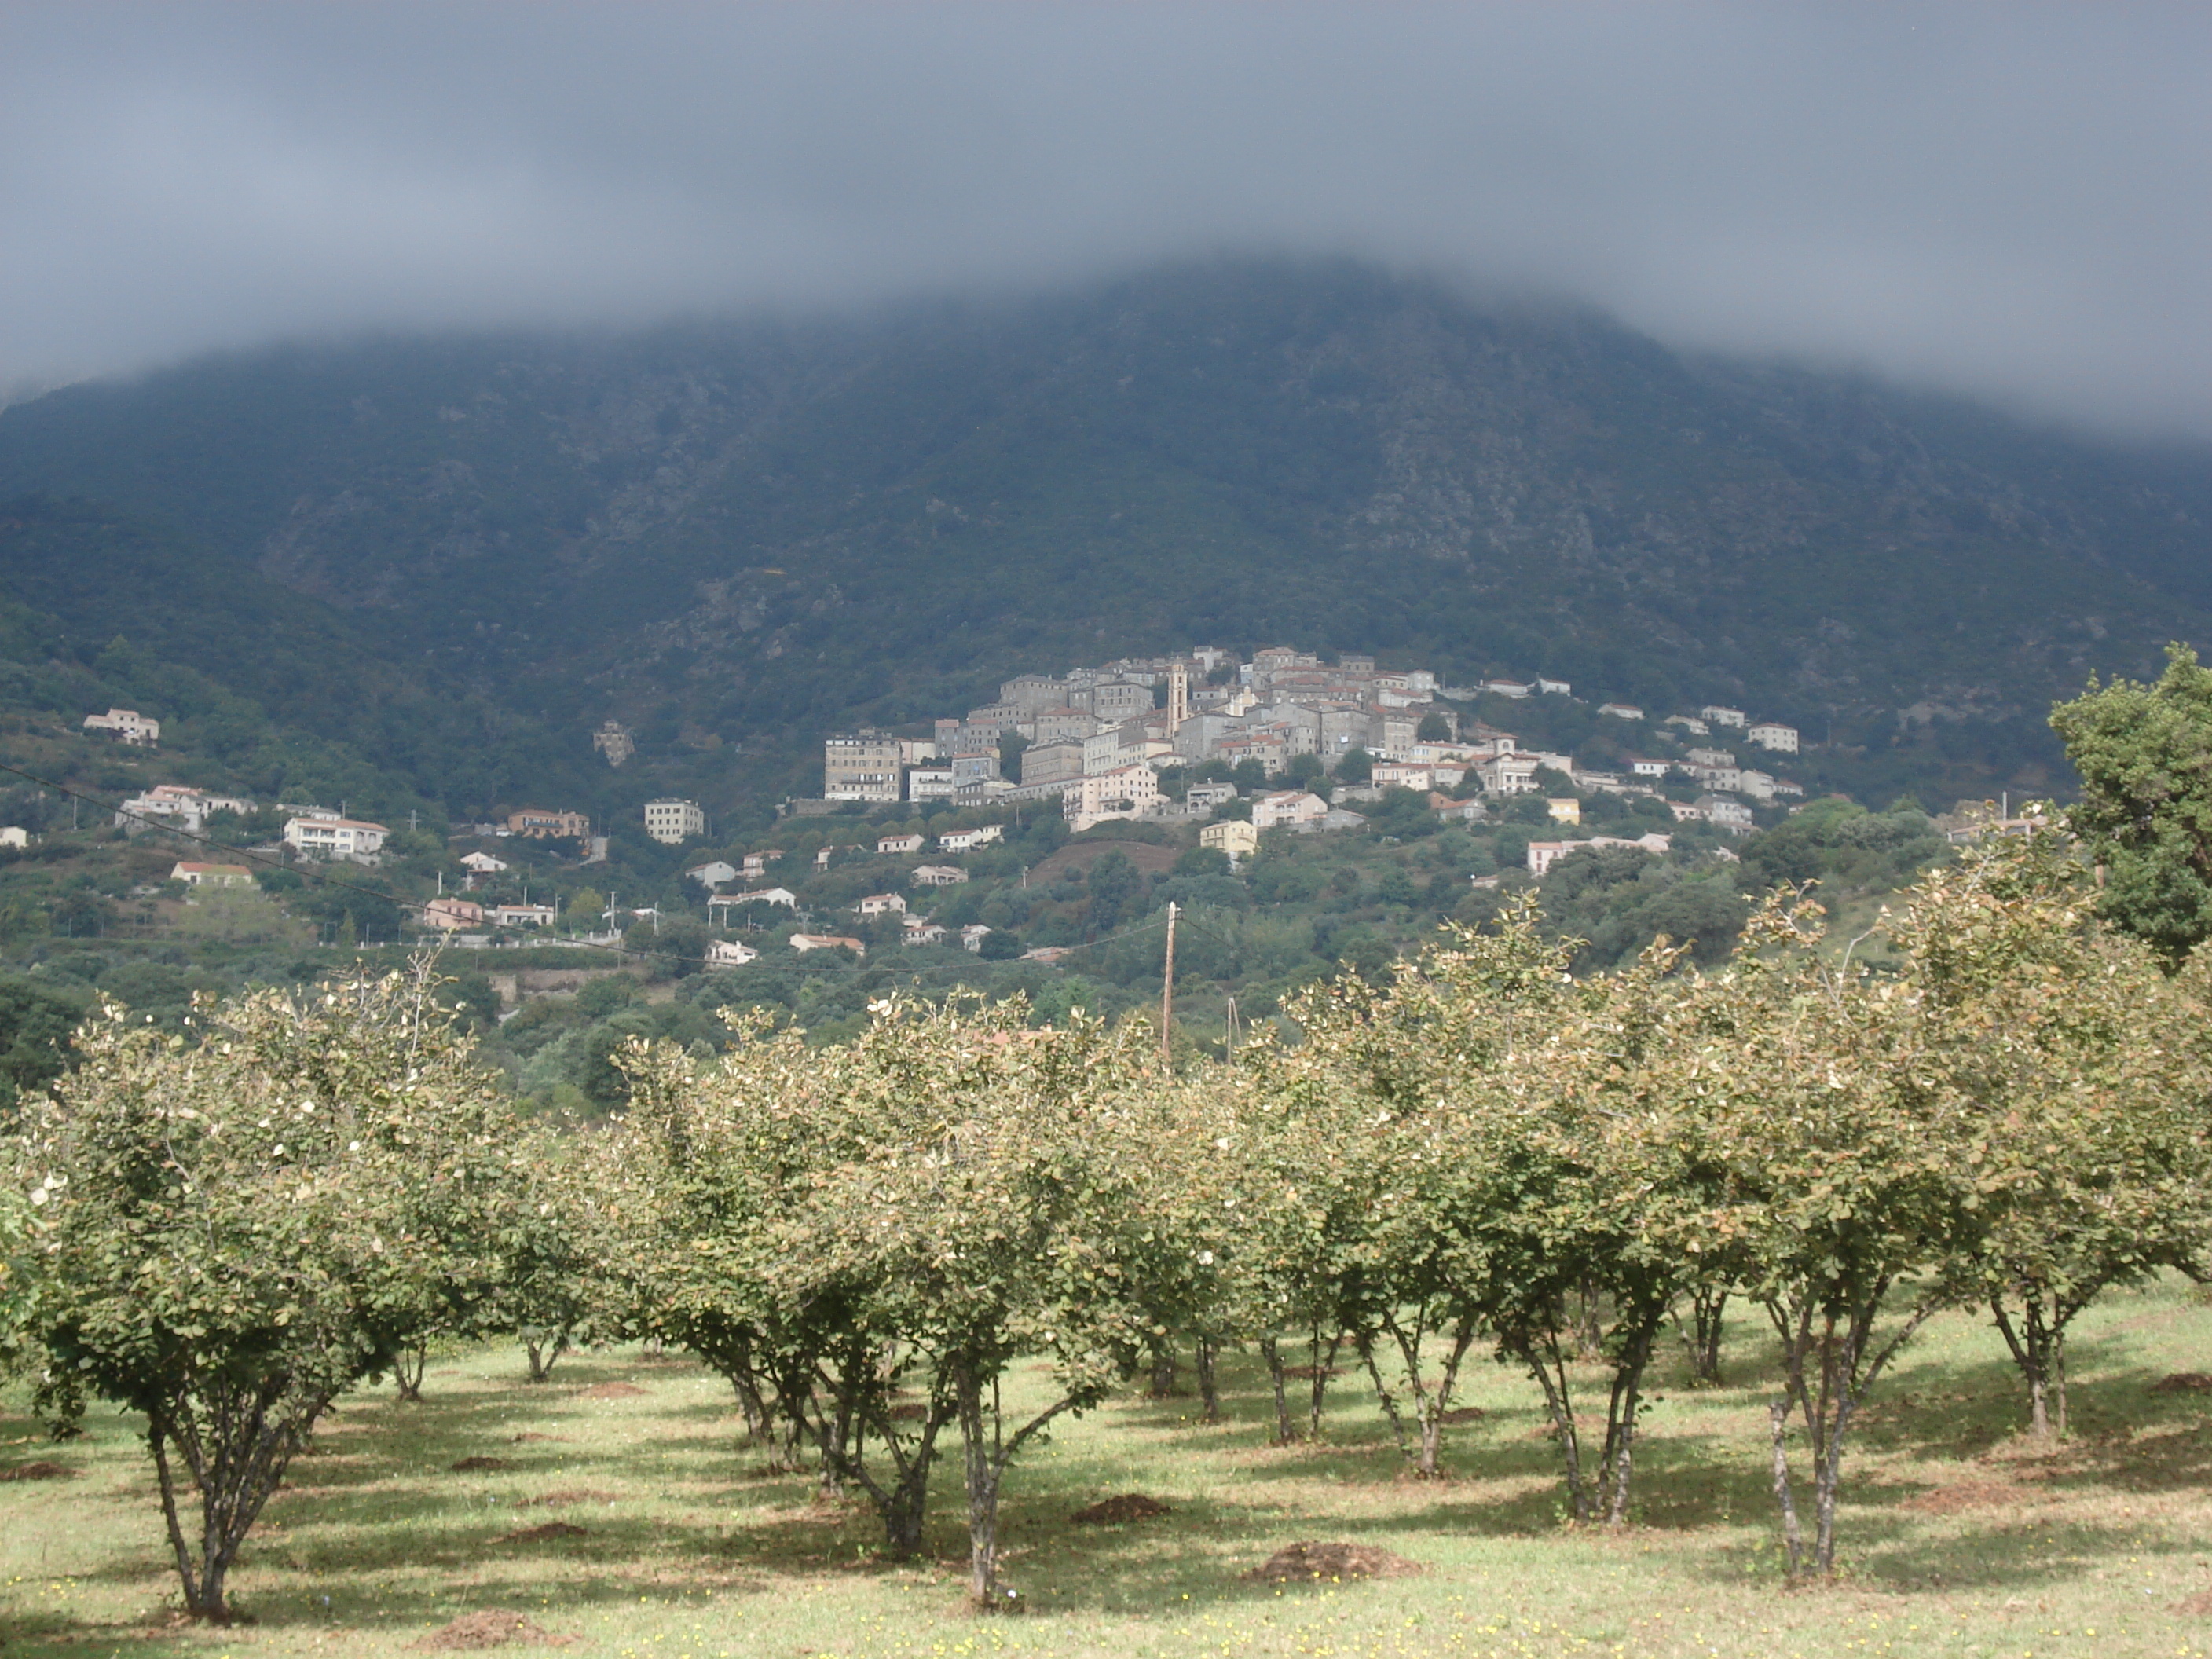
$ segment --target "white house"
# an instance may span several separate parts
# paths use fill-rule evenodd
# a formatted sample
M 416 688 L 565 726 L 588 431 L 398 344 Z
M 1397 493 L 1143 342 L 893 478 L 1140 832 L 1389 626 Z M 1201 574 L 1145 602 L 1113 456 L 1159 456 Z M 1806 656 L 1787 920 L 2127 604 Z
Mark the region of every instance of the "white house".
M 1776 794 L 1775 781 L 1771 775 L 1756 769 L 1746 769 L 1738 771 L 1738 791 L 1756 800 L 1771 801 Z
M 817 935 L 793 933 L 788 939 L 789 947 L 795 951 L 803 952 L 844 947 L 860 956 L 866 953 L 866 946 L 863 941 L 846 936 Z
M 1070 784 L 1062 797 L 1063 811 L 1071 830 L 1079 832 L 1108 819 L 1136 817 L 1158 805 L 1162 799 L 1157 775 L 1148 765 L 1133 763 Z
M 30 842 L 28 832 L 21 826 L 0 827 L 0 848 L 27 850 Z
M 877 916 L 894 912 L 903 913 L 907 908 L 905 898 L 898 893 L 884 893 L 865 896 L 860 900 L 857 908 L 860 914 L 864 917 Z
M 918 918 L 909 917 L 903 926 L 902 939 L 903 945 L 910 946 L 937 945 L 942 943 L 947 935 L 945 927 Z
M 464 855 L 458 860 L 463 867 L 473 874 L 486 875 L 505 872 L 509 866 L 507 862 L 489 854 L 480 852 L 472 852 Z
M 915 867 L 908 878 L 912 885 L 939 888 L 967 883 L 969 879 L 968 872 L 959 867 L 951 866 L 925 865 Z
M 960 940 L 962 948 L 972 953 L 979 953 L 983 941 L 994 930 L 986 924 L 975 923 L 965 926 L 960 931 Z
M 1631 774 L 1638 778 L 1662 779 L 1670 769 L 1672 763 L 1666 759 L 1634 757 L 1628 757 Z
M 884 856 L 902 856 L 921 853 L 927 838 L 919 833 L 889 835 L 880 837 L 876 843 L 877 854 Z
M 1540 763 L 1536 757 L 1516 754 L 1504 754 L 1496 757 L 1479 769 L 1485 793 L 1501 795 L 1510 795 L 1533 793 L 1537 786 L 1534 775 Z
M 390 830 L 381 824 L 339 817 L 302 817 L 288 820 L 283 839 L 301 855 L 370 863 L 379 857 Z
M 798 900 L 794 892 L 779 886 L 771 888 L 745 891 L 731 896 L 733 902 L 762 902 L 780 905 L 795 911 L 798 907 Z
M 1644 711 L 1637 706 L 1609 702 L 1600 705 L 1597 711 L 1600 715 L 1626 720 L 1642 720 L 1644 717 Z
M 1433 777 L 1432 764 L 1406 762 L 1377 762 L 1371 767 L 1370 781 L 1376 787 L 1396 787 L 1427 792 L 1437 780 Z
M 1736 830 L 1750 829 L 1755 821 L 1751 808 L 1744 803 L 1712 795 L 1700 797 L 1695 805 L 1699 812 L 1711 823 L 1718 827 Z
M 143 715 L 135 710 L 111 708 L 105 715 L 89 714 L 83 718 L 82 729 L 87 732 L 103 732 L 111 733 L 127 744 L 150 745 L 158 743 L 161 727 L 158 720 Z
M 780 860 L 783 855 L 782 849 L 764 849 L 760 851 L 744 854 L 742 860 L 742 874 L 747 879 L 755 879 L 763 875 L 768 863 Z
M 1493 694 L 1516 699 L 1526 698 L 1530 695 L 1532 688 L 1528 684 L 1509 679 L 1492 679 L 1482 682 L 1482 689 Z
M 1743 710 L 1717 705 L 1709 705 L 1700 708 L 1699 717 L 1713 726 L 1741 729 L 1746 726 L 1747 717 Z
M 685 876 L 712 890 L 734 879 L 740 874 L 738 869 L 725 860 L 716 860 L 685 871 Z
M 999 823 L 989 823 L 969 829 L 946 831 L 938 837 L 940 849 L 946 852 L 966 852 L 984 845 L 1003 841 L 1005 825 Z
M 211 885 L 216 886 L 251 885 L 253 878 L 252 870 L 243 866 L 188 861 L 180 861 L 173 867 L 170 878 L 192 886 Z
M 512 927 L 551 927 L 556 921 L 556 907 L 548 904 L 521 902 L 507 902 L 495 906 L 491 913 L 492 919 L 498 926 Z
M 720 968 L 741 966 L 758 959 L 761 954 L 758 951 L 738 941 L 716 940 L 708 944 L 704 960 L 709 968 Z
M 1750 743 L 1773 751 L 1796 753 L 1800 750 L 1800 737 L 1797 728 L 1775 722 L 1761 722 L 1750 726 L 1746 732 L 1746 739 Z
M 245 815 L 257 810 L 252 799 L 215 795 L 189 786 L 162 783 L 124 801 L 115 814 L 114 823 L 132 832 L 158 824 L 175 827 L 191 833 L 202 830 L 209 816 L 222 811 Z
M 1571 686 L 1569 681 L 1539 677 L 1534 683 L 1535 689 L 1540 693 L 1566 696 L 1571 696 Z
M 1304 791 L 1283 791 L 1261 796 L 1254 802 L 1251 823 L 1256 831 L 1276 827 L 1297 827 L 1319 822 L 1328 812 L 1328 805 L 1317 796 Z

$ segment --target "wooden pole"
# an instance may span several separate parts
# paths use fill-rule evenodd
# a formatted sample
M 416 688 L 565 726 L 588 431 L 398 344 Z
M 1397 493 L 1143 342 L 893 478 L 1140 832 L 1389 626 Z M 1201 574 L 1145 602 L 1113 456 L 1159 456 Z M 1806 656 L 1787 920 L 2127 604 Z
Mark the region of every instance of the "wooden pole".
M 1171 1047 L 1170 1043 L 1176 922 L 1179 908 L 1173 901 L 1167 906 L 1167 927 L 1161 1014 L 1161 1049 L 1164 1064 L 1171 1066 Z

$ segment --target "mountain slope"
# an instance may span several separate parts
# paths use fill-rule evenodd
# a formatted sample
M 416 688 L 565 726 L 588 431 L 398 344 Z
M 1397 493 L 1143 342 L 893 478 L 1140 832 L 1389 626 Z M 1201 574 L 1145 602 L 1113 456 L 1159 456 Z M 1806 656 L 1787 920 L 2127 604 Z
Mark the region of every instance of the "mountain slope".
M 1925 780 L 1931 793 L 1970 792 L 2051 764 L 2041 709 L 2094 671 L 2143 671 L 2167 637 L 2212 637 L 2212 467 L 2203 454 L 2121 454 L 1954 404 L 1792 370 L 1686 359 L 1587 313 L 1492 307 L 1350 264 L 1181 267 L 1012 307 L 926 309 L 835 324 L 696 325 L 630 337 L 372 341 L 231 356 L 118 385 L 76 387 L 0 414 L 0 492 L 86 496 L 143 519 L 216 575 L 295 593 L 367 657 L 399 665 L 449 730 L 467 708 L 476 732 L 411 757 L 394 730 L 362 738 L 461 812 L 511 801 L 536 776 L 616 794 L 681 786 L 720 806 L 805 782 L 809 747 L 829 726 L 958 711 L 1007 674 L 1202 641 L 1378 651 L 1460 677 L 1542 670 L 1645 704 L 1738 701 L 1836 739 L 1830 779 Z M 611 712 L 640 729 L 641 759 L 617 780 L 589 769 L 585 732 Z M 48 570 L 40 607 L 64 612 L 72 571 Z M 460 758 L 469 748 L 507 749 L 522 765 Z

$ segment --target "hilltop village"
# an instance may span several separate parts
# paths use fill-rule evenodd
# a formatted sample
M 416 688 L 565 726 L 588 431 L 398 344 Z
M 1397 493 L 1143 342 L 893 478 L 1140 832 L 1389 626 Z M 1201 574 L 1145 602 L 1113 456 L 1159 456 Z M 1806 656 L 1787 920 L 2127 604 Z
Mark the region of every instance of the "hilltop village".
M 1567 680 L 1492 678 L 1475 687 L 1441 686 L 1428 671 L 1380 672 L 1370 656 L 1345 656 L 1331 663 L 1286 647 L 1263 650 L 1240 664 L 1216 647 L 1199 647 L 1188 657 L 1123 659 L 1059 677 L 1025 675 L 1002 684 L 996 702 L 933 722 L 928 734 L 865 730 L 827 738 L 821 799 L 792 804 L 799 811 L 946 800 L 965 807 L 1016 801 L 1057 801 L 1075 832 L 1110 819 L 1205 820 L 1249 789 L 1251 828 L 1359 829 L 1364 821 L 1355 810 L 1330 806 L 1312 784 L 1331 778 L 1338 801 L 1376 801 L 1392 787 L 1420 791 L 1444 817 L 1478 819 L 1496 802 L 1545 792 L 1557 821 L 1578 823 L 1580 792 L 1668 799 L 1671 816 L 1741 830 L 1754 823 L 1753 805 L 1803 797 L 1802 786 L 1747 762 L 1752 749 L 1770 764 L 1800 750 L 1796 728 L 1712 704 L 1650 724 L 1643 708 L 1611 701 L 1595 709 L 1629 741 L 1587 744 L 1580 754 L 1550 750 L 1475 717 L 1470 707 L 1483 700 L 1577 699 Z M 1173 772 L 1200 779 L 1176 799 L 1162 792 L 1161 777 Z

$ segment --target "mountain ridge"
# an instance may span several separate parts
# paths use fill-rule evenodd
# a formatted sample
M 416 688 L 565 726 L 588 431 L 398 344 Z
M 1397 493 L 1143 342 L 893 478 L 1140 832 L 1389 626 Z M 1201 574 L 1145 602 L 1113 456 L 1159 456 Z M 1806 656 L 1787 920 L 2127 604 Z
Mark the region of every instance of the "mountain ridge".
M 140 521 L 198 561 L 296 592 L 330 629 L 512 740 L 550 785 L 697 789 L 725 806 L 805 788 L 811 746 L 830 727 L 957 712 L 1009 674 L 1205 642 L 1376 652 L 1467 680 L 1491 672 L 1554 672 L 1599 694 L 1660 706 L 1741 701 L 1835 739 L 1830 783 L 1962 792 L 2055 773 L 2043 708 L 2094 672 L 2148 672 L 2166 639 L 2212 635 L 2212 459 L 2191 451 L 2125 451 L 1850 377 L 1675 353 L 1588 311 L 1476 306 L 1436 285 L 1342 263 L 1243 262 L 1172 267 L 1009 306 L 926 306 L 847 322 L 693 324 L 635 334 L 397 339 L 234 354 L 122 384 L 69 389 L 0 412 L 0 495 L 82 496 Z M 611 714 L 641 732 L 641 760 L 617 779 L 590 771 L 585 732 Z M 448 799 L 458 811 L 522 786 L 511 767 L 474 766 Z M 0 535 L 0 582 L 27 580 Z

